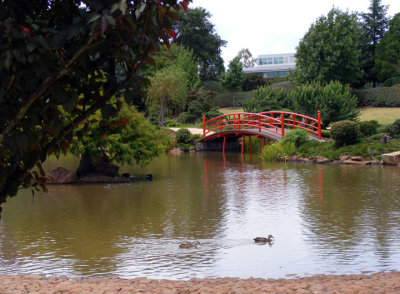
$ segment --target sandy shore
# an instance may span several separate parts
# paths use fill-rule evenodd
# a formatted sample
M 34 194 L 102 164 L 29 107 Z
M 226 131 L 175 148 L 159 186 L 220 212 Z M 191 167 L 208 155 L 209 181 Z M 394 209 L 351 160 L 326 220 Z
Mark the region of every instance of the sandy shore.
M 400 293 L 400 271 L 391 273 L 378 273 L 370 275 L 325 275 L 293 279 L 244 279 L 226 278 L 204 279 L 193 279 L 186 281 L 154 280 L 145 278 L 125 279 L 113 278 L 91 279 L 69 279 L 64 277 L 54 278 L 32 275 L 0 275 L 0 293 L 95 293 L 163 293 L 167 294 L 172 293 L 266 293 L 383 293 Z

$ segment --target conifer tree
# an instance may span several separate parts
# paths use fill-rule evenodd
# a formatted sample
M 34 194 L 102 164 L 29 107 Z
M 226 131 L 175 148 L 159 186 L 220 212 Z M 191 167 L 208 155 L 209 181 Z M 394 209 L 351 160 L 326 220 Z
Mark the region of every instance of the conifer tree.
M 388 5 L 383 5 L 380 0 L 371 0 L 369 8 L 369 12 L 361 14 L 362 22 L 362 26 L 363 32 L 361 45 L 362 53 L 362 65 L 364 72 L 364 82 L 368 81 L 372 82 L 374 87 L 375 87 L 378 80 L 377 74 L 375 73 L 373 69 L 375 65 L 376 53 L 376 48 L 382 38 L 385 34 L 388 28 L 388 19 L 386 15 L 388 9 Z

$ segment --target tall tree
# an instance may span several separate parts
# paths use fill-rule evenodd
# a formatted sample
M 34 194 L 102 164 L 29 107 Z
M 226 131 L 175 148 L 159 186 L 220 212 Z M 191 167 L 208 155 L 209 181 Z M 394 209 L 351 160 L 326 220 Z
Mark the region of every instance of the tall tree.
M 255 62 L 249 49 L 247 48 L 245 48 L 240 50 L 237 56 L 242 63 L 244 68 L 249 68 L 255 66 Z
M 180 111 L 184 111 L 182 109 L 185 105 L 184 101 L 187 91 L 187 81 L 185 72 L 180 68 L 176 66 L 170 66 L 157 71 L 151 79 L 151 85 L 148 92 L 148 97 L 154 102 L 158 102 L 160 106 L 160 110 L 159 121 L 160 126 L 165 126 L 165 116 L 167 108 L 168 103 L 171 102 L 181 107 Z
M 295 80 L 300 83 L 315 81 L 326 83 L 337 80 L 344 84 L 354 84 L 358 82 L 362 75 L 359 59 L 360 52 L 359 43 L 360 28 L 355 15 L 333 8 L 327 15 L 319 17 L 301 40 L 297 48 L 296 61 Z
M 178 10 L 186 9 L 190 0 L 170 0 L 166 1 L 146 0 L 129 1 L 125 0 L 90 0 L 25 1 L 3 0 L 0 3 L 0 205 L 8 196 L 14 196 L 20 187 L 45 188 L 46 179 L 41 164 L 49 154 L 59 154 L 67 151 L 73 137 L 73 130 L 82 123 L 90 122 L 89 118 L 100 109 L 104 120 L 117 115 L 121 98 L 130 103 L 141 87 L 149 83 L 142 77 L 146 65 L 155 63 L 150 54 L 159 49 L 160 44 L 167 44 L 170 36 L 174 36 L 172 24 L 178 16 Z M 31 171 L 37 165 L 38 171 Z M 115 102 L 110 101 L 115 96 Z
M 239 59 L 239 57 L 236 57 L 229 63 L 227 72 L 223 75 L 222 82 L 223 86 L 232 91 L 233 106 L 235 107 L 236 106 L 235 99 L 235 92 L 239 90 L 242 86 L 245 79 L 245 74 L 243 71 L 243 66 Z
M 376 61 L 374 69 L 380 81 L 384 81 L 389 78 L 396 75 L 400 76 L 400 13 L 397 13 L 391 20 L 389 23 L 389 29 L 388 31 L 377 46 L 376 51 Z
M 378 77 L 373 69 L 375 65 L 376 52 L 376 48 L 380 41 L 384 36 L 388 28 L 388 19 L 386 15 L 388 9 L 388 5 L 381 4 L 381 0 L 371 0 L 369 8 L 369 12 L 361 14 L 362 22 L 362 30 L 363 30 L 361 47 L 362 49 L 362 65 L 364 72 L 364 81 L 368 81 L 372 82 L 375 88 Z
M 157 65 L 149 68 L 147 72 L 150 76 L 154 75 L 156 71 L 160 70 L 173 65 L 178 67 L 183 70 L 186 74 L 187 80 L 187 89 L 188 91 L 199 88 L 201 86 L 201 82 L 199 78 L 199 65 L 197 59 L 194 57 L 193 50 L 184 47 L 183 45 L 171 44 L 170 48 L 164 46 L 153 56 Z
M 192 50 L 200 65 L 200 77 L 202 81 L 211 80 L 218 80 L 224 71 L 224 64 L 221 54 L 221 48 L 226 45 L 226 41 L 222 40 L 220 36 L 216 32 L 213 23 L 209 20 L 212 15 L 203 8 L 189 9 L 188 13 L 182 14 L 176 26 L 177 34 L 177 43 L 183 45 Z

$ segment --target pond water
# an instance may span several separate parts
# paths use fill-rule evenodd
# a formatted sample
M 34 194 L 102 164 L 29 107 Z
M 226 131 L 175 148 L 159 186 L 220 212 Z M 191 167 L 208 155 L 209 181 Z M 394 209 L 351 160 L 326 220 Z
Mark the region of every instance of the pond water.
M 124 278 L 142 277 L 176 279 L 187 279 L 197 277 L 252 277 L 271 278 L 304 276 L 316 274 L 345 274 L 400 270 L 400 167 L 262 163 L 255 158 L 242 158 L 240 154 L 200 153 L 190 153 L 179 156 L 167 155 L 154 161 L 147 168 L 126 167 L 122 170 L 138 175 L 153 174 L 153 181 L 138 180 L 130 184 L 57 185 L 49 187 L 49 193 L 37 193 L 33 197 L 30 191 L 24 191 L 4 204 L 0 228 L 0 274 L 31 274 L 64 275 L 71 277 L 95 277 L 118 276 Z M 260 245 L 253 242 L 253 237 L 269 235 L 275 236 L 273 244 Z M 187 241 L 200 241 L 198 248 L 182 249 L 178 245 Z M 68 159 L 60 164 L 71 168 L 76 167 L 77 161 Z M 60 162 L 49 161 L 47 169 L 55 168 Z

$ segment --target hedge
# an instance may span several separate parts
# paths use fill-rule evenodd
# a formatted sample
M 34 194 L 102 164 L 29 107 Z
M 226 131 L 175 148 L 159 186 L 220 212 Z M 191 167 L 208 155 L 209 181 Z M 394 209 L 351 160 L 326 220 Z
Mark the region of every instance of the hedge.
M 361 90 L 352 90 L 352 92 L 358 99 L 358 106 L 363 106 L 386 107 L 400 107 L 400 88 L 396 87 L 378 87 L 369 89 Z
M 243 101 L 250 100 L 252 97 L 252 91 L 247 91 L 249 92 L 239 92 L 231 93 L 233 92 L 224 93 L 220 93 L 216 95 L 213 105 L 221 108 L 224 107 L 237 107 L 242 105 Z M 233 96 L 234 94 L 234 100 L 233 98 L 232 94 Z M 235 106 L 234 104 L 235 101 Z

